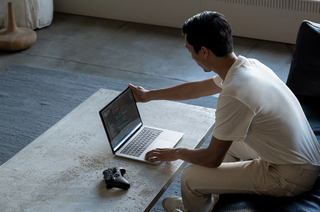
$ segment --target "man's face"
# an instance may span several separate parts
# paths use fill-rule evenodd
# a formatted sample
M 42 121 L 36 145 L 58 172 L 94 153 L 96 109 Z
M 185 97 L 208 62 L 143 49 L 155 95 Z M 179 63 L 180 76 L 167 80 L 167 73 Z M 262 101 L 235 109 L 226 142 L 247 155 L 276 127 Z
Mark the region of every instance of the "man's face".
M 206 72 L 211 72 L 212 70 L 206 66 L 206 62 L 207 62 L 205 58 L 205 56 L 203 51 L 201 48 L 200 51 L 198 53 L 196 52 L 191 44 L 189 44 L 185 36 L 185 41 L 186 45 L 185 46 L 189 51 L 191 54 L 193 61 L 194 59 L 196 63 Z

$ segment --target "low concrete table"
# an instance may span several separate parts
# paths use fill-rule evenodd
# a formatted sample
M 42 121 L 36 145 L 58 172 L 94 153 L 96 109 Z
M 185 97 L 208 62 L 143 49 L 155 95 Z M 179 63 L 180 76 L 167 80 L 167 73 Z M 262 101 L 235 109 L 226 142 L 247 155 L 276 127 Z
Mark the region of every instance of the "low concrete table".
M 164 162 L 157 166 L 137 162 L 113 156 L 99 116 L 98 111 L 116 96 L 119 92 L 104 89 L 100 89 L 66 116 L 0 167 L 0 211 L 78 211 L 113 211 L 134 212 L 149 211 L 158 199 L 173 181 L 186 164 L 180 160 L 173 162 Z M 215 110 L 181 103 L 165 101 L 155 101 L 138 105 L 144 124 L 184 132 L 184 136 L 177 146 L 191 148 L 198 148 L 211 133 L 214 121 Z M 107 190 L 102 171 L 113 166 L 124 167 L 127 172 L 124 176 L 132 185 L 128 191 L 115 188 Z

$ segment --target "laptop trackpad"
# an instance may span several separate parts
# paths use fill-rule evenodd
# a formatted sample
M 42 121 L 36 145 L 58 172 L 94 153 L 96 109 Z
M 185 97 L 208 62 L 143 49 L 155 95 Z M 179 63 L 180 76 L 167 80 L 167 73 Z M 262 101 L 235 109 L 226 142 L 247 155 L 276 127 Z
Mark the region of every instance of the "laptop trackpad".
M 157 141 L 152 144 L 151 145 L 148 149 L 149 149 L 149 151 L 153 149 L 160 148 L 170 148 L 174 147 L 175 143 L 173 142 L 161 139 L 158 139 Z

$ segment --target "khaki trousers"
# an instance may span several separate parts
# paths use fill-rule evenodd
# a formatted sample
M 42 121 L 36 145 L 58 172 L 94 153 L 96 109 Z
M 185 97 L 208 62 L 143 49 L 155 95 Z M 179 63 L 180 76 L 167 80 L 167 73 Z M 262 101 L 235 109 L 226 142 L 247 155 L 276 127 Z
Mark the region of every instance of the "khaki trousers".
M 278 197 L 285 196 L 295 196 L 311 189 L 319 174 L 320 167 L 306 164 L 302 165 L 288 164 L 290 165 L 278 165 L 269 163 L 260 159 L 257 154 L 242 142 L 233 142 L 223 163 L 217 168 L 208 168 L 196 165 L 191 165 L 184 170 L 181 179 L 181 192 L 185 208 L 192 212 L 206 212 L 211 211 L 218 199 L 220 194 L 231 193 L 240 193 L 266 195 Z M 245 161 L 239 161 L 240 158 Z

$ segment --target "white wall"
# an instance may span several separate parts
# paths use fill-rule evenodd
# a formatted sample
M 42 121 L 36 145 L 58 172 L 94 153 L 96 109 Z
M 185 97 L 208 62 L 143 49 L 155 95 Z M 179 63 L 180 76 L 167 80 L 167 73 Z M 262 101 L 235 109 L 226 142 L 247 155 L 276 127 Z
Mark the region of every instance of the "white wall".
M 303 20 L 309 20 L 320 23 L 320 13 L 303 12 L 294 10 L 282 9 L 268 7 L 254 6 L 226 1 L 202 0 L 66 0 L 54 0 L 54 7 L 56 12 L 60 12 L 112 19 L 134 22 L 150 24 L 180 28 L 185 20 L 193 15 L 206 10 L 212 10 L 220 12 L 227 16 L 231 23 L 234 35 L 239 36 L 288 43 L 295 43 L 296 37 L 300 24 Z
M 227 16 L 231 23 L 234 34 L 239 36 L 281 42 L 294 44 L 296 40 L 296 36 L 301 23 L 304 20 L 308 20 L 320 23 L 320 13 L 315 13 L 286 9 L 282 9 L 271 7 L 253 6 L 242 4 L 234 4 L 230 3 L 206 0 L 203 0 L 202 8 L 205 8 L 209 10 L 215 10 L 220 12 Z
M 189 17 L 201 11 L 200 8 L 200 4 L 198 0 L 54 0 L 54 5 L 55 11 L 59 12 L 83 15 L 127 21 L 174 27 L 181 27 L 184 21 Z

